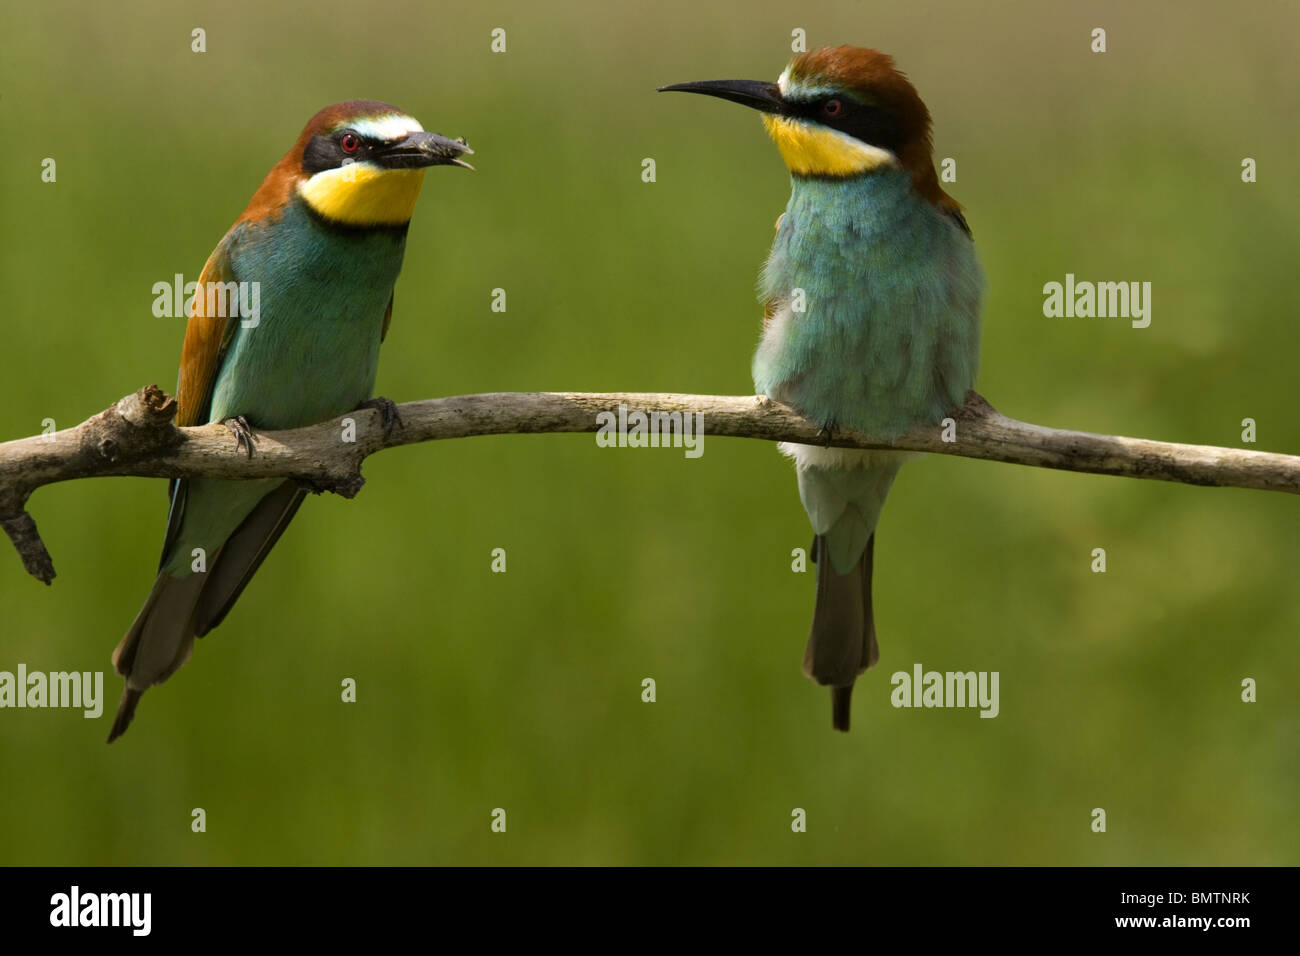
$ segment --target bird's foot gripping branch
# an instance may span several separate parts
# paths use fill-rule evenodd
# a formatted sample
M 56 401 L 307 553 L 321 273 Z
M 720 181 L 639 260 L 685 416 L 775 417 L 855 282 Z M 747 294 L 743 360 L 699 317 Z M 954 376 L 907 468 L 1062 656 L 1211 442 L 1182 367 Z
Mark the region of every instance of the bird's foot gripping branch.
M 28 498 L 40 486 L 73 479 L 109 476 L 248 479 L 290 477 L 309 489 L 353 497 L 363 485 L 359 467 L 367 456 L 386 447 L 478 435 L 601 431 L 610 414 L 699 413 L 709 436 L 750 438 L 852 448 L 882 448 L 946 454 L 1072 471 L 1206 485 L 1300 493 L 1300 457 L 1240 449 L 1170 443 L 1049 428 L 1004 417 L 975 392 L 943 423 L 916 429 L 888 442 L 837 428 L 831 436 L 784 405 L 756 396 L 713 396 L 664 393 L 489 393 L 410 402 L 394 406 L 402 425 L 385 435 L 383 408 L 372 404 L 342 417 L 303 428 L 256 433 L 256 452 L 248 458 L 230 429 L 221 423 L 189 428 L 175 427 L 176 402 L 153 384 L 119 400 L 112 407 L 69 429 L 0 443 L 0 520 L 29 574 L 48 584 L 54 576 L 53 562 L 27 509 Z

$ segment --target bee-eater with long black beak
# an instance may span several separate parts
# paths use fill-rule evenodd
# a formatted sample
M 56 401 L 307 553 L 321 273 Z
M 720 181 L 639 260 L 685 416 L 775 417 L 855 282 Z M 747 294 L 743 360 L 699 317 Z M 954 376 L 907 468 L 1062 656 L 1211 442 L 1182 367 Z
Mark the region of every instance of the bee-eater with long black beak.
M 385 399 L 372 399 L 380 345 L 387 333 L 410 219 L 428 166 L 467 165 L 459 158 L 469 146 L 426 131 L 414 118 L 385 103 L 357 99 L 327 107 L 312 117 L 290 151 L 273 167 L 243 213 L 214 249 L 200 276 L 185 334 L 178 385 L 178 426 L 225 422 L 251 454 L 251 428 L 284 429 L 313 424 L 364 406 L 381 408 L 386 428 L 392 426 L 394 407 Z M 170 511 L 158 576 L 152 590 L 112 658 L 127 684 L 109 736 L 110 742 L 128 729 L 142 693 L 171 676 L 190 656 L 194 643 L 222 621 L 300 506 L 306 493 L 295 481 L 192 479 L 171 482 Z M 256 289 L 257 314 L 251 319 L 208 292 L 236 288 Z
M 829 433 L 842 427 L 889 439 L 920 425 L 936 425 L 964 401 L 977 376 L 983 276 L 961 207 L 941 189 L 933 163 L 928 109 L 888 55 L 868 49 L 841 46 L 802 54 L 774 82 L 712 81 L 678 84 L 661 88 L 711 95 L 757 109 L 789 168 L 793 189 L 763 273 L 764 331 L 752 365 L 756 391 L 787 404 Z M 795 460 L 801 499 L 815 532 L 812 556 L 817 564 L 816 608 L 804 659 L 804 672 L 832 690 L 833 727 L 848 731 L 853 682 L 878 659 L 871 593 L 874 538 L 879 512 L 906 453 L 783 444 L 782 451 Z

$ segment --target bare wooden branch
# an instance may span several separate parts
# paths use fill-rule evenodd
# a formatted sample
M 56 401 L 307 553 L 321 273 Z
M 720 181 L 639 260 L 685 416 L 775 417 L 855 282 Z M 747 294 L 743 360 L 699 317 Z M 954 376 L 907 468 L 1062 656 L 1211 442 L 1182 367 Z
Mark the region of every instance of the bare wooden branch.
M 1300 457 L 1239 449 L 1170 443 L 1049 428 L 1006 418 L 973 391 L 948 428 L 927 425 L 890 442 L 842 430 L 828 436 L 786 406 L 756 397 L 645 393 L 490 393 L 411 402 L 397 406 L 402 422 L 385 438 L 378 410 L 359 410 L 336 420 L 298 429 L 257 433 L 252 457 L 240 450 L 231 431 L 221 424 L 190 428 L 174 427 L 175 402 L 156 386 L 147 386 L 72 429 L 0 443 L 0 521 L 30 573 L 48 584 L 54 575 L 53 564 L 25 507 L 32 492 L 44 485 L 72 479 L 105 476 L 253 478 L 295 478 L 314 490 L 354 496 L 363 483 L 359 468 L 366 457 L 381 449 L 432 440 L 495 434 L 600 431 L 602 413 L 703 413 L 704 434 L 857 448 L 883 448 L 954 455 L 1065 470 L 1207 485 L 1300 493 Z

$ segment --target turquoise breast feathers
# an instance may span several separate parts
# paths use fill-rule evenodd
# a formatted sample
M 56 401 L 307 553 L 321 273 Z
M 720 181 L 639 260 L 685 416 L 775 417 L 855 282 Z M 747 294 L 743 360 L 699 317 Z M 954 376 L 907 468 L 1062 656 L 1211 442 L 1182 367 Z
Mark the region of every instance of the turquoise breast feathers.
M 920 423 L 938 423 L 950 410 L 962 404 L 977 375 L 983 278 L 971 238 L 957 220 L 915 193 L 908 172 L 893 168 L 849 180 L 792 176 L 792 194 L 762 276 L 762 289 L 771 316 L 752 366 L 756 390 L 788 404 L 817 424 L 850 428 L 892 438 Z

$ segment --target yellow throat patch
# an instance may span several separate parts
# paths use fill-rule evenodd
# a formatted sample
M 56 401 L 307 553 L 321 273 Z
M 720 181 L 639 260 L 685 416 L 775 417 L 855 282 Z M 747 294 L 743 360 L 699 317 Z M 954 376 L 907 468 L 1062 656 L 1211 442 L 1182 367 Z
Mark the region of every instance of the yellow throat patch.
M 356 163 L 317 173 L 297 186 L 298 192 L 316 212 L 328 219 L 352 226 L 373 226 L 402 225 L 411 219 L 425 173 L 425 169 L 381 169 L 365 163 Z
M 884 165 L 897 164 L 897 158 L 888 151 L 862 142 L 841 132 L 787 117 L 764 114 L 762 118 L 769 134 L 776 143 L 789 170 L 797 175 L 847 177 L 861 174 Z

